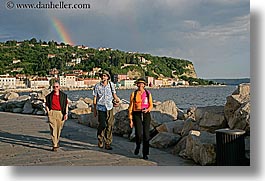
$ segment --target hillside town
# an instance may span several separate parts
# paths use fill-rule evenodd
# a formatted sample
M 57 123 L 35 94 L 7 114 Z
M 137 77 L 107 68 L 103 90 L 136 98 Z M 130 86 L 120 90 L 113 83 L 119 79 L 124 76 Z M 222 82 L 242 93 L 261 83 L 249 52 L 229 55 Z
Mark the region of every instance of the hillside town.
M 191 61 L 167 57 L 159 57 L 148 54 L 142 54 L 138 52 L 125 52 L 104 47 L 94 48 L 89 48 L 88 46 L 78 45 L 80 46 L 68 45 L 51 41 L 47 42 L 37 41 L 34 37 L 30 40 L 20 41 L 15 41 L 0 42 L 1 52 L 0 61 L 2 65 L 0 68 L 0 91 L 15 89 L 21 90 L 26 89 L 30 89 L 34 90 L 38 89 L 49 88 L 54 81 L 58 81 L 63 89 L 73 90 L 74 89 L 91 89 L 96 83 L 100 82 L 99 74 L 103 69 L 108 70 L 111 74 L 111 80 L 115 83 L 116 87 L 121 89 L 134 88 L 134 83 L 137 78 L 141 77 L 145 77 L 149 87 L 155 88 L 160 87 L 199 85 L 213 85 L 214 82 L 197 78 L 196 71 Z
M 28 76 L 24 74 L 18 74 L 14 76 L 10 76 L 9 74 L 4 75 L 0 75 L 0 90 L 13 89 L 25 89 L 29 88 L 32 89 L 36 89 L 49 88 L 52 82 L 59 81 L 62 88 L 67 89 L 88 89 L 93 87 L 96 83 L 100 82 L 99 74 L 102 68 L 93 68 L 93 71 L 87 72 L 80 70 L 75 70 L 70 74 L 65 74 L 59 75 L 59 71 L 57 69 L 53 69 L 49 71 L 49 75 L 43 77 L 35 76 Z M 156 79 L 152 77 L 147 76 L 146 78 L 149 87 L 165 87 L 181 85 L 189 85 L 189 82 L 176 78 L 160 78 Z M 113 81 L 117 88 L 131 88 L 135 86 L 135 81 L 137 77 L 133 77 L 133 79 L 130 75 L 124 74 L 125 75 L 118 74 L 114 74 L 116 75 L 112 75 Z

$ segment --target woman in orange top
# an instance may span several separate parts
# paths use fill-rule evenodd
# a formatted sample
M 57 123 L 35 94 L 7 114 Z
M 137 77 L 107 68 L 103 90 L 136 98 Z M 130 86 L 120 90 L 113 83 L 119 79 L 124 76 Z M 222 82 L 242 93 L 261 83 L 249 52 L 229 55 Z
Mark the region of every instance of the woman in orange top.
M 143 147 L 142 151 L 143 155 L 143 159 L 148 159 L 149 151 L 149 134 L 151 118 L 150 111 L 151 111 L 153 107 L 153 103 L 151 93 L 145 89 L 145 85 L 147 84 L 144 78 L 139 78 L 136 82 L 138 89 L 132 93 L 130 97 L 129 114 L 130 125 L 131 129 L 134 125 L 135 126 L 135 130 L 136 146 L 134 153 L 136 155 L 140 154 L 139 153 L 141 143 L 141 139 L 143 139 Z

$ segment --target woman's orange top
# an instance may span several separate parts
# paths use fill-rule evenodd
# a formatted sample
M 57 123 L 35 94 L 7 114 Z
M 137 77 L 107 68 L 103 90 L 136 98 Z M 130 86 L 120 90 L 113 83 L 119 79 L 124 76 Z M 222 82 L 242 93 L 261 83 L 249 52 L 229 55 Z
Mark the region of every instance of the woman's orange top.
M 145 90 L 142 92 L 138 90 L 136 93 L 136 100 L 134 100 L 134 96 L 135 92 L 132 92 L 131 96 L 130 97 L 130 104 L 128 110 L 129 110 L 129 114 L 128 115 L 129 119 L 132 119 L 132 112 L 135 111 L 142 111 L 144 107 L 145 108 L 148 109 L 149 113 L 152 110 L 153 106 L 153 102 L 152 97 L 150 92 L 148 90 L 149 96 L 149 98 L 147 98 L 146 92 Z M 148 103 L 147 101 L 148 99 Z

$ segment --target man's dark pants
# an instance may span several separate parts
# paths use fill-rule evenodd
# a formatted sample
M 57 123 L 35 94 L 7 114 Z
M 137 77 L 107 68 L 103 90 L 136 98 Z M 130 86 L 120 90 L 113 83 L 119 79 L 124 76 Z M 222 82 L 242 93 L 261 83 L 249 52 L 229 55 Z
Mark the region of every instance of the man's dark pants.
M 99 124 L 97 130 L 97 137 L 100 144 L 104 142 L 105 142 L 106 145 L 111 145 L 112 141 L 112 133 L 114 122 L 113 109 L 105 111 L 98 111 L 98 120 Z

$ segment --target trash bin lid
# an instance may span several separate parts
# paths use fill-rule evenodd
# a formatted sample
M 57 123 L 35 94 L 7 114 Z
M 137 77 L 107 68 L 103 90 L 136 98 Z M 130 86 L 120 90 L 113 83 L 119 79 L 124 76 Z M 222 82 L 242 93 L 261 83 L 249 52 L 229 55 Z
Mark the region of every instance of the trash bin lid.
M 243 130 L 238 129 L 234 129 L 232 130 L 228 128 L 223 128 L 225 129 L 219 129 L 214 132 L 218 132 L 232 135 L 240 135 L 245 134 L 245 131 Z

